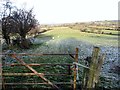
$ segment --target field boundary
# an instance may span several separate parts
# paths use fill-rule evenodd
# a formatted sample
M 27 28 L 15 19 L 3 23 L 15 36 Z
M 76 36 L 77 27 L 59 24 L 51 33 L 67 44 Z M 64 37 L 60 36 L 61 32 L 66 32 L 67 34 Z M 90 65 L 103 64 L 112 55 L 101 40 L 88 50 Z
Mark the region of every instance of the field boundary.
M 78 48 L 76 48 L 76 53 L 74 54 L 16 54 L 14 53 L 10 54 L 12 53 L 8 54 L 1 54 L 3 55 L 7 55 L 11 57 L 19 62 L 19 64 L 14 64 L 16 63 L 10 64 L 5 64 L 12 67 L 14 66 L 18 66 L 16 67 L 20 66 L 24 66 L 28 68 L 29 70 L 33 72 L 34 73 L 4 73 L 0 74 L 4 77 L 5 76 L 29 76 L 33 75 L 31 76 L 35 75 L 42 79 L 43 80 L 45 81 L 42 83 L 11 83 L 13 82 L 9 83 L 4 82 L 4 80 L 3 78 L 2 82 L 3 80 L 2 85 L 5 90 L 5 86 L 8 85 L 25 85 L 40 84 L 47 84 L 54 88 L 55 89 L 59 89 L 57 90 L 61 89 L 56 85 L 59 84 L 73 84 L 73 89 L 76 90 L 76 77 L 77 73 L 76 68 L 76 64 L 62 63 L 64 64 L 59 63 L 51 64 L 53 63 L 46 64 L 48 63 L 41 63 L 37 64 L 39 63 L 34 64 L 36 63 L 31 64 L 27 64 L 21 59 L 17 57 L 19 56 L 23 57 L 21 56 L 46 56 L 51 55 L 49 56 L 54 55 L 60 55 L 58 56 L 63 55 L 65 56 L 68 55 L 72 58 L 77 62 L 78 62 Z M 39 73 L 34 69 L 30 66 L 43 66 L 45 65 L 49 66 L 58 65 L 62 65 L 60 66 L 64 65 L 68 66 L 68 73 L 64 74 L 49 74 Z M 74 70 L 73 68 L 74 72 L 73 70 L 74 74 L 74 78 L 73 82 L 54 82 L 54 83 L 49 80 L 43 76 L 47 76 L 45 75 L 50 76 L 72 76 L 71 73 L 71 68 L 70 68 L 73 64 L 74 66 Z
M 58 87 L 59 83 L 61 85 L 69 84 L 72 85 L 73 90 L 77 90 L 78 86 L 76 85 L 78 85 L 77 80 L 78 82 L 78 76 L 79 76 L 78 72 L 81 67 L 84 69 L 83 72 L 84 73 L 81 73 L 83 77 L 82 78 L 82 82 L 81 86 L 82 90 L 89 88 L 95 88 L 95 86 L 98 82 L 100 73 L 100 71 L 102 67 L 103 61 L 104 63 L 105 54 L 103 54 L 100 56 L 99 57 L 100 49 L 99 47 L 94 47 L 93 49 L 92 56 L 88 64 L 90 65 L 88 67 L 85 62 L 82 66 L 82 64 L 78 63 L 78 54 L 79 50 L 80 49 L 76 48 L 75 53 L 71 54 L 25 54 L 27 53 L 21 54 L 14 54 L 16 53 L 10 54 L 3 54 L 1 55 L 6 55 L 11 57 L 19 62 L 19 64 L 14 63 L 10 64 L 5 64 L 11 67 L 18 66 L 16 67 L 20 66 L 24 66 L 29 69 L 29 70 L 33 72 L 31 73 L 3 73 L 1 74 L 3 78 L 2 82 L 2 86 L 4 90 L 6 90 L 6 85 L 32 85 L 36 84 L 39 85 L 46 84 L 44 85 L 49 85 L 54 89 L 61 90 L 59 86 Z M 65 56 L 69 56 L 74 60 L 73 63 L 62 63 L 64 64 L 60 63 L 32 63 L 28 64 L 24 62 L 24 60 L 19 57 L 26 56 L 30 56 L 28 55 L 33 56 L 41 56 L 56 55 L 60 56 L 61 55 Z M 39 82 L 35 83 L 8 83 L 4 81 L 4 76 L 37 76 L 44 81 L 43 83 Z M 61 65 L 59 66 L 67 66 L 67 73 L 63 73 L 57 74 L 59 73 L 52 74 L 38 73 L 34 68 L 33 70 L 32 66 L 39 66 L 41 67 L 46 65 L 49 66 Z M 52 82 L 45 77 L 46 76 L 73 76 L 73 78 L 72 82 Z M 71 73 L 72 71 L 73 73 L 73 74 Z M 71 68 L 72 65 L 72 70 Z

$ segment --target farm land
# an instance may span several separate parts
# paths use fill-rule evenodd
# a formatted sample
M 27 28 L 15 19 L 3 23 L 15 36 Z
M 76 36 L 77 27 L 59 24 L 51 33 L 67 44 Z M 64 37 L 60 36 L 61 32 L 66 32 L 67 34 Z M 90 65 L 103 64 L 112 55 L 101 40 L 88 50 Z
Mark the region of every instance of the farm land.
M 17 46 L 9 48 L 8 48 L 3 44 L 2 48 L 3 52 L 8 52 L 6 51 L 11 50 L 11 52 L 22 53 L 46 53 L 50 54 L 61 53 L 61 54 L 68 53 L 74 53 L 76 47 L 79 48 L 79 63 L 82 63 L 83 60 L 88 57 L 91 56 L 94 45 L 100 48 L 101 52 L 105 54 L 105 60 L 101 70 L 100 77 L 100 81 L 98 87 L 103 88 L 109 89 L 114 88 L 120 88 L 120 84 L 118 74 L 120 70 L 120 67 L 118 63 L 119 58 L 118 57 L 119 54 L 118 49 L 120 48 L 118 44 L 118 40 L 120 33 L 119 29 L 117 27 L 117 21 L 96 21 L 94 22 L 72 23 L 60 24 L 52 25 L 40 25 L 39 30 L 39 34 L 35 34 L 37 35 L 33 37 L 31 36 L 28 37 L 33 38 L 32 44 L 30 48 L 25 50 L 23 49 L 17 48 Z M 26 56 L 25 56 L 21 58 L 27 63 L 71 63 L 73 62 L 71 58 L 66 56 L 44 56 L 38 57 L 32 56 L 34 57 Z M 60 66 L 58 65 L 54 67 L 41 67 L 41 68 L 32 66 L 39 72 L 48 73 L 56 73 L 67 72 L 65 66 Z M 12 77 L 6 77 L 6 82 L 26 82 L 24 81 L 31 82 L 39 82 L 43 80 L 39 80 L 37 76 L 25 77 L 16 77 L 10 76 Z M 7 67 L 3 67 L 3 72 L 23 72 L 31 72 L 28 70 L 24 67 L 20 67 L 18 68 L 17 66 L 13 67 L 5 66 Z M 57 81 L 70 81 L 72 77 L 67 77 L 63 76 L 59 78 L 59 77 L 60 76 L 56 77 L 48 76 L 50 77 L 46 77 L 53 82 Z M 6 58 L 8 59 L 3 60 L 3 64 L 7 64 L 18 63 L 17 61 L 8 57 Z M 28 87 L 32 87 L 30 88 L 39 87 L 43 87 L 45 88 L 47 86 L 37 85 L 32 85 Z M 81 81 L 81 77 L 82 79 L 80 72 L 82 71 L 79 71 L 79 77 Z M 18 86 L 21 87 L 28 88 L 25 85 L 23 86 Z M 46 31 L 44 32 L 41 31 Z

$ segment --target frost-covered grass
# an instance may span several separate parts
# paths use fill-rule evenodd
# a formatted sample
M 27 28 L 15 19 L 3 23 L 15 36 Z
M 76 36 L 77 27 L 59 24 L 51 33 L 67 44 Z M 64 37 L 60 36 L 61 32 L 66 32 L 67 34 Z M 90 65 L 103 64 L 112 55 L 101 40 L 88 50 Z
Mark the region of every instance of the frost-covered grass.
M 101 72 L 101 77 L 104 77 L 106 81 L 104 81 L 101 83 L 102 87 L 108 88 L 112 88 L 117 87 L 119 86 L 118 82 L 118 78 L 116 73 L 111 72 L 111 70 L 115 65 L 119 65 L 117 63 L 119 58 L 118 57 L 118 36 L 112 35 L 99 34 L 89 33 L 81 32 L 78 30 L 73 30 L 67 27 L 54 27 L 53 30 L 46 32 L 42 35 L 51 36 L 51 38 L 46 40 L 44 38 L 43 44 L 39 46 L 38 47 L 35 51 L 37 53 L 69 53 L 67 52 L 73 53 L 75 52 L 75 48 L 78 47 L 79 49 L 79 60 L 81 60 L 87 57 L 87 56 L 91 56 L 92 52 L 93 46 L 97 46 L 100 47 L 101 51 L 101 53 L 105 53 L 106 55 L 105 61 Z M 44 37 L 38 36 L 37 39 L 38 37 L 40 41 L 43 40 Z M 105 77 L 106 75 L 108 78 Z M 112 82 L 113 81 L 115 82 Z
M 118 41 L 117 36 L 113 35 L 96 34 L 90 33 L 81 32 L 78 30 L 74 30 L 67 27 L 53 27 L 51 31 L 48 31 L 36 37 L 32 46 L 29 50 L 25 50 L 17 51 L 19 53 L 52 53 L 50 54 L 55 53 L 75 53 L 75 48 L 78 47 L 79 49 L 79 61 L 87 57 L 87 56 L 91 56 L 93 47 L 96 46 L 100 47 L 101 51 L 101 53 L 106 53 L 106 56 L 104 64 L 101 72 L 101 76 L 103 77 L 106 75 L 107 77 L 111 77 L 111 79 L 107 82 L 105 82 L 101 84 L 102 86 L 100 87 L 104 87 L 104 83 L 107 88 L 110 85 L 114 85 L 110 87 L 117 87 L 116 81 L 117 77 L 114 81 L 115 81 L 114 84 L 111 83 L 113 77 L 117 76 L 116 74 L 110 73 L 109 72 L 112 67 L 116 64 L 117 64 L 118 56 L 117 57 L 118 53 L 117 47 Z M 72 63 L 73 61 L 70 57 L 66 56 L 46 56 L 44 57 L 23 57 L 26 63 Z M 65 71 L 66 73 L 66 67 L 62 67 L 58 65 L 57 67 L 44 68 L 34 67 L 37 71 L 41 72 L 50 73 L 60 73 Z M 18 68 L 12 68 L 7 70 L 12 71 L 10 70 L 15 71 L 25 72 L 29 72 L 29 71 L 23 68 L 20 69 L 18 70 Z M 53 80 L 53 77 L 49 77 L 47 78 L 54 81 L 58 80 L 59 81 L 69 80 L 70 78 L 70 77 L 65 79 L 62 76 L 62 79 L 55 78 L 55 76 Z M 36 76 L 34 81 L 38 80 L 38 78 Z M 24 79 L 29 81 L 30 78 L 26 79 Z M 60 68 L 62 70 L 59 70 Z M 58 67 L 59 69 L 57 69 Z M 33 78 L 32 79 L 33 81 Z M 103 81 L 103 78 L 102 79 Z

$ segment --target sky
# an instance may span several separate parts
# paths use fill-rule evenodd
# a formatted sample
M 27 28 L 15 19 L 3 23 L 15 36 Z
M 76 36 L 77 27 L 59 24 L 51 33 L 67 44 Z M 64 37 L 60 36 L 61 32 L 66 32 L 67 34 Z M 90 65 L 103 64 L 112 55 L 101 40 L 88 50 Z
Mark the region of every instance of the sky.
M 118 18 L 118 4 L 119 0 L 12 0 L 16 6 L 17 5 L 20 8 L 24 8 L 29 9 L 33 7 L 34 7 L 34 13 L 36 16 L 36 20 L 37 18 L 40 23 L 41 24 L 49 24 L 64 23 L 81 22 L 93 21 L 106 20 L 117 20 Z

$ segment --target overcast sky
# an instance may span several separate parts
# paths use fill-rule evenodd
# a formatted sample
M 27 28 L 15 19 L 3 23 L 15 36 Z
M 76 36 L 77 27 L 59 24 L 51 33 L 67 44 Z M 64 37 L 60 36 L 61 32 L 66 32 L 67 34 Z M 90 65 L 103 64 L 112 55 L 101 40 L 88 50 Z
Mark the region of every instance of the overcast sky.
M 118 18 L 118 1 L 120 0 L 11 0 L 19 7 L 26 7 L 28 9 L 34 7 L 34 13 L 41 24 L 45 24 L 60 23 L 80 22 L 89 21 L 107 20 L 117 20 Z

